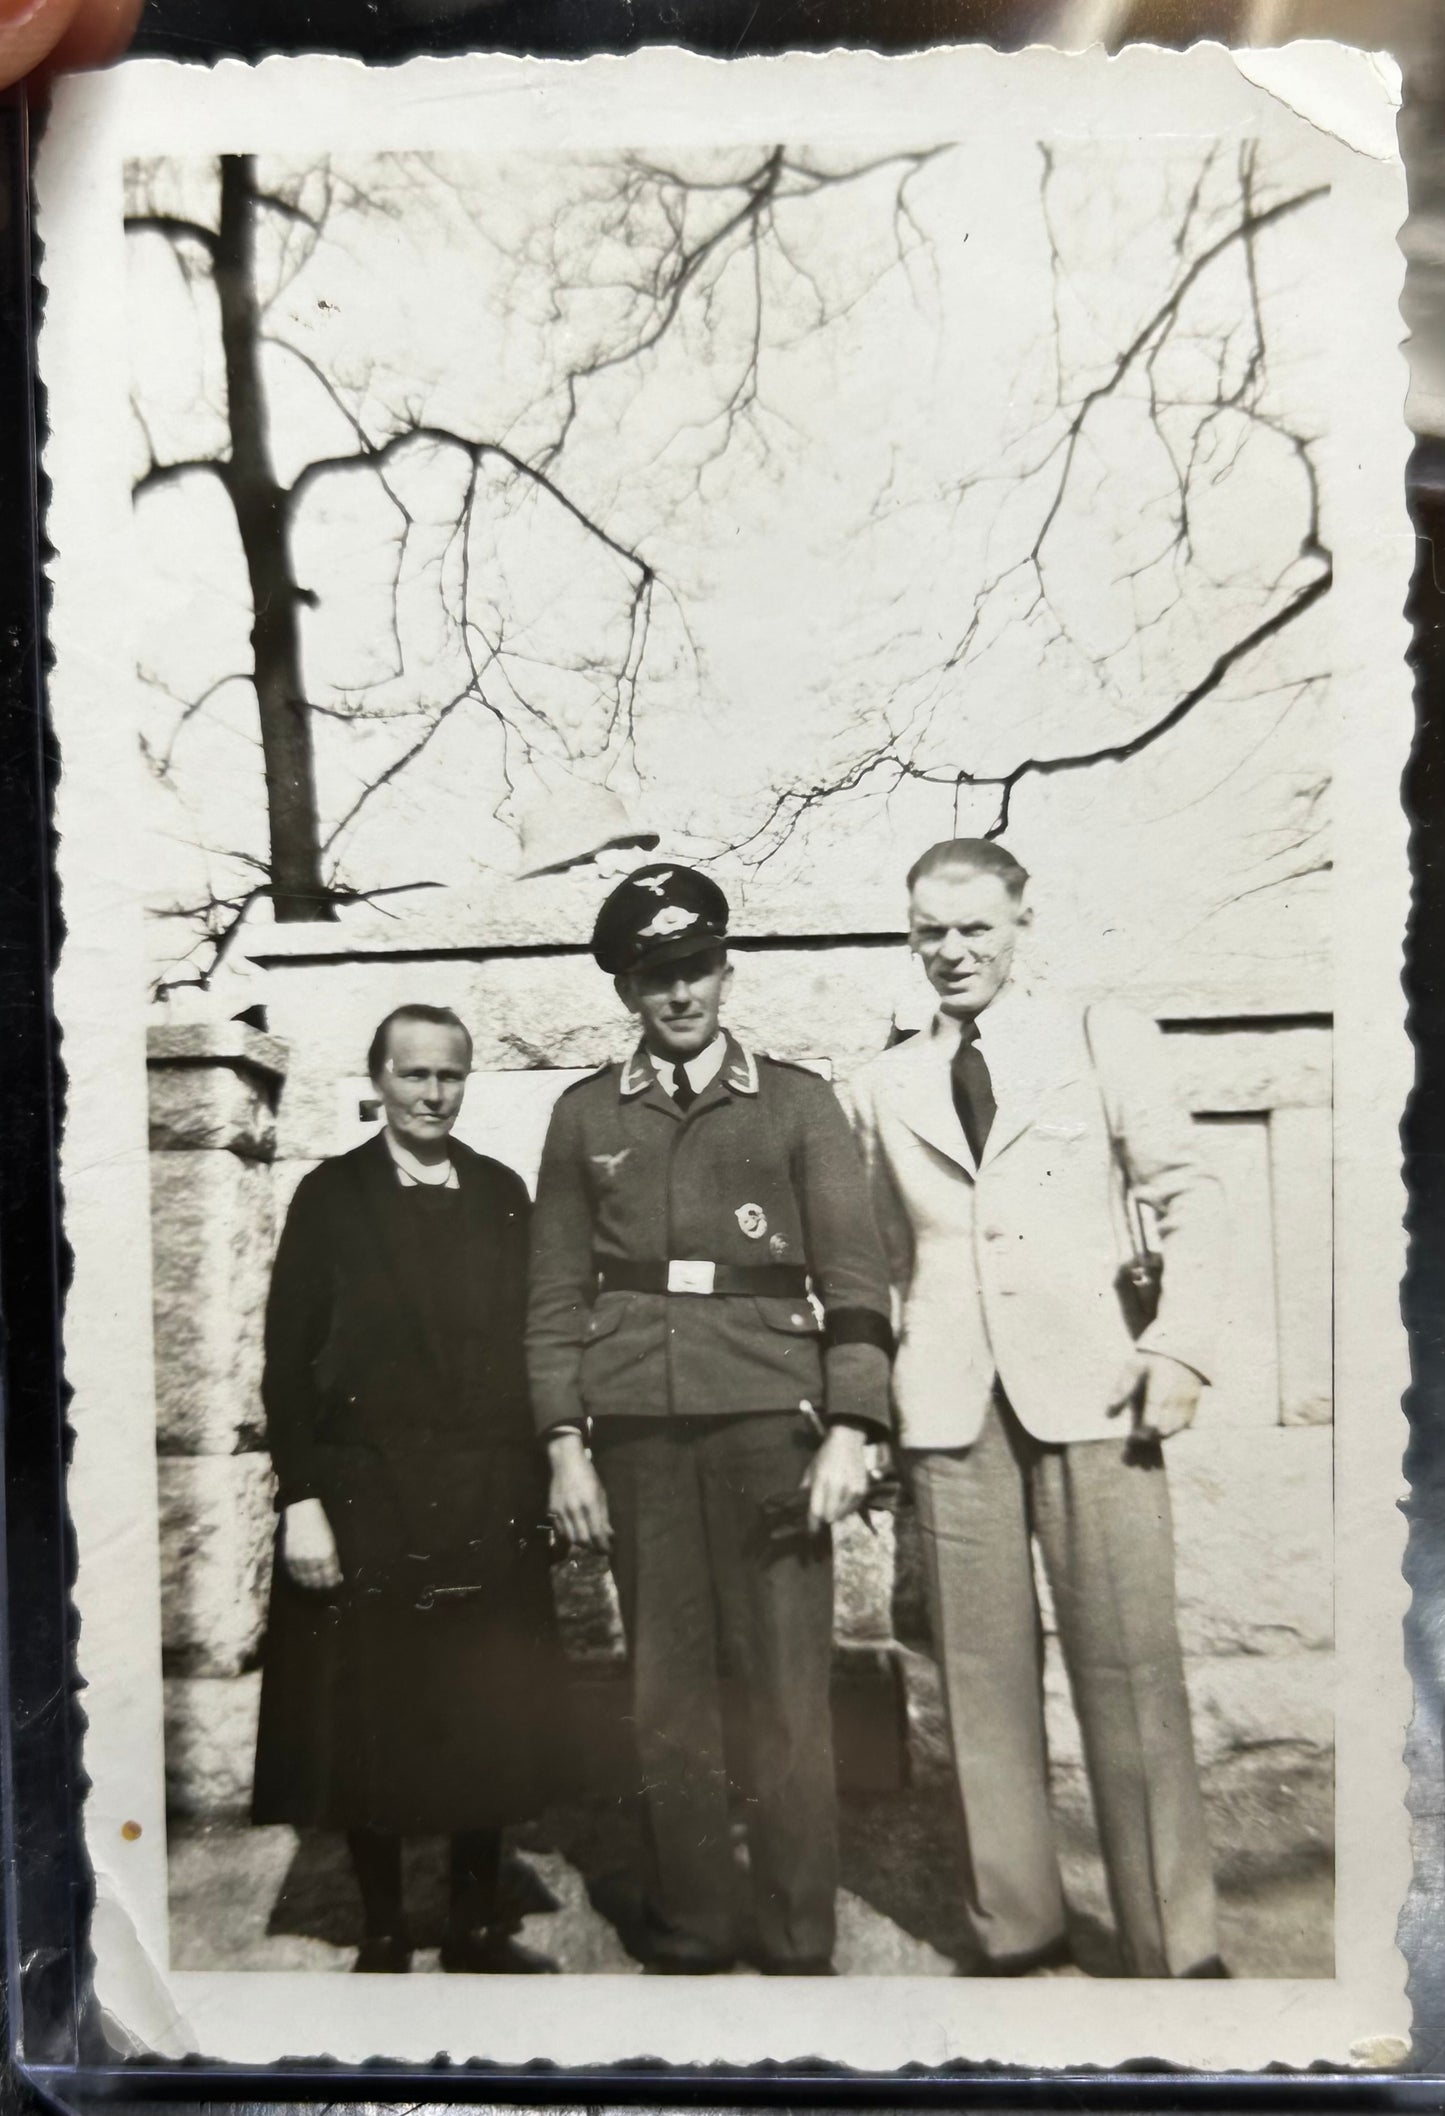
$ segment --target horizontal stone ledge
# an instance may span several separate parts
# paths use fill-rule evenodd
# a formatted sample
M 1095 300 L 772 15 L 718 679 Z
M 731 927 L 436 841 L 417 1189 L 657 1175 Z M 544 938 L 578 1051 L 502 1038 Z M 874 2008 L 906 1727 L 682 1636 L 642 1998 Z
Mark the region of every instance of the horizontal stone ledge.
M 236 1020 L 216 1023 L 198 1022 L 155 1025 L 147 1030 L 147 1065 L 153 1067 L 233 1066 L 256 1073 L 272 1083 L 284 1080 L 289 1069 L 290 1055 L 287 1043 Z

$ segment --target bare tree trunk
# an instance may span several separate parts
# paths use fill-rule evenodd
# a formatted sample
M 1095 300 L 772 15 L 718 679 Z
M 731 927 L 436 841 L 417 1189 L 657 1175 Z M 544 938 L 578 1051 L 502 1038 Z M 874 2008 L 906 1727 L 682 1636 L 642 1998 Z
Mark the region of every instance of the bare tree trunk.
M 303 692 L 298 606 L 302 595 L 293 574 L 287 532 L 287 495 L 277 482 L 272 464 L 261 373 L 261 313 L 255 277 L 256 188 L 253 156 L 222 155 L 219 233 L 213 258 L 227 381 L 231 449 L 227 477 L 249 576 L 254 614 L 252 639 L 269 820 L 271 890 L 277 922 L 307 922 L 336 916 L 322 880 L 311 713 Z

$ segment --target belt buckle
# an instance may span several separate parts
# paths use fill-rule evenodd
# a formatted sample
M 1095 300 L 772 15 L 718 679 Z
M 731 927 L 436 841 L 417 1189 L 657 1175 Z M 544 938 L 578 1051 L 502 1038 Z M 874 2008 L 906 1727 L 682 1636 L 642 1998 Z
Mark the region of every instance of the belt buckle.
M 671 1259 L 667 1268 L 667 1290 L 669 1294 L 710 1295 L 714 1292 L 716 1265 L 712 1261 Z

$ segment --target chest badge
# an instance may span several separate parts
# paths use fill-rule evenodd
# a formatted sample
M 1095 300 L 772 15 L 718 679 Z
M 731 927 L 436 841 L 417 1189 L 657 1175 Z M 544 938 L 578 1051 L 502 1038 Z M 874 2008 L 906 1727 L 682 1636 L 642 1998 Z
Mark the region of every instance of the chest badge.
M 776 1260 L 781 1260 L 787 1255 L 789 1246 L 787 1237 L 780 1233 L 775 1233 L 769 1239 L 769 1250 L 772 1257 Z
M 747 1203 L 736 1208 L 735 1216 L 742 1233 L 750 1239 L 757 1240 L 765 1236 L 768 1230 L 768 1222 L 762 1207 L 755 1203 Z
M 615 1180 L 622 1166 L 632 1149 L 627 1147 L 615 1153 L 597 1153 L 590 1156 L 594 1163 L 598 1165 L 606 1179 Z

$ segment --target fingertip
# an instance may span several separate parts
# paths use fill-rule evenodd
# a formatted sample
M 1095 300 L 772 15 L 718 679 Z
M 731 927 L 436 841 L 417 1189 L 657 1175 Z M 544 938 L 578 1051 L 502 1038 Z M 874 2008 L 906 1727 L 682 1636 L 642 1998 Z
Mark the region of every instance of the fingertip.
M 0 89 L 23 78 L 46 60 L 65 35 L 83 0 L 28 0 L 20 0 L 20 5 L 7 18 L 0 16 Z
M 46 80 L 57 71 L 97 67 L 119 57 L 130 44 L 139 22 L 145 0 L 31 0 L 28 8 L 23 0 L 17 21 L 0 25 L 0 84 L 34 73 Z

